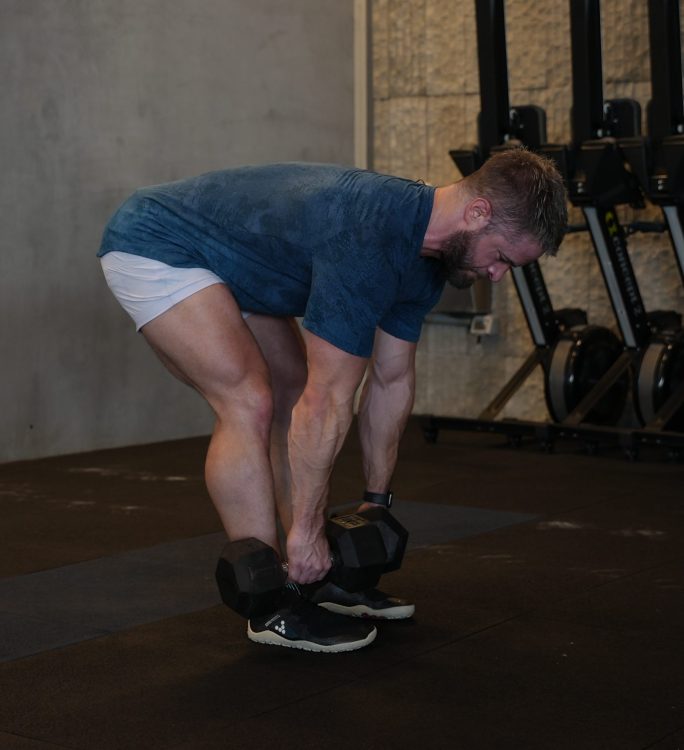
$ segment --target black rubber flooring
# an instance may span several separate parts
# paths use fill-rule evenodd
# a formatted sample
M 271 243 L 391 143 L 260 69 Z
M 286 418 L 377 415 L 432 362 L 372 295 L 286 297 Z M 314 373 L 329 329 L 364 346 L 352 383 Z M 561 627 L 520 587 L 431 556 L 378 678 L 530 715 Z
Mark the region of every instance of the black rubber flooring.
M 633 464 L 616 454 L 589 457 L 570 444 L 547 456 L 531 446 L 513 450 L 496 437 L 446 432 L 435 446 L 424 442 L 416 419 L 404 437 L 396 478 L 397 514 L 414 533 L 404 567 L 384 580 L 385 588 L 415 600 L 418 612 L 410 622 L 380 623 L 377 641 L 362 651 L 341 655 L 314 654 L 251 644 L 245 637 L 245 622 L 217 603 L 212 570 L 224 537 L 202 484 L 204 438 L 0 466 L 0 747 L 4 750 L 180 748 L 516 748 L 684 749 L 684 467 L 655 454 Z M 332 504 L 346 505 L 362 488 L 358 444 L 352 435 L 345 446 L 332 482 Z

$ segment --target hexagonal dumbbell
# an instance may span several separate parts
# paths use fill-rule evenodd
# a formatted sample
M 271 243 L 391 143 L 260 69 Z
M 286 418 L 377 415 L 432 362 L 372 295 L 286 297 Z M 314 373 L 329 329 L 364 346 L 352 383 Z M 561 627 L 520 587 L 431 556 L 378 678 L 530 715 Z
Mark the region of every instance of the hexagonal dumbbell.
M 386 560 L 382 573 L 386 573 L 397 570 L 401 567 L 409 536 L 408 532 L 398 520 L 384 507 L 378 506 L 362 511 L 356 514 L 373 525 L 381 534 L 386 551 Z
M 279 594 L 287 580 L 287 571 L 274 549 L 256 538 L 248 538 L 226 543 L 218 561 L 215 574 L 222 601 L 229 607 L 242 616 L 248 618 L 273 611 L 277 605 Z
M 239 614 L 247 618 L 275 611 L 288 574 L 287 563 L 281 560 L 275 550 L 257 539 L 249 538 L 228 543 L 224 548 L 216 568 L 216 578 L 223 602 Z M 330 519 L 326 524 L 326 535 L 330 548 L 332 566 L 327 578 L 341 587 L 351 591 L 370 588 L 376 585 L 388 563 L 387 550 L 380 530 L 375 523 L 359 514 L 351 514 Z

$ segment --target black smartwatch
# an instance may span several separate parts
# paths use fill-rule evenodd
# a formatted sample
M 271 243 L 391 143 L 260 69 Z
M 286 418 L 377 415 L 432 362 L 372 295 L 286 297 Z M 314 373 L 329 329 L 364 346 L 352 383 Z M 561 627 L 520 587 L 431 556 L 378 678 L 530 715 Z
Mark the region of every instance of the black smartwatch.
M 393 494 L 389 489 L 387 493 L 375 493 L 367 491 L 364 491 L 363 502 L 377 504 L 385 507 L 389 509 L 392 506 Z

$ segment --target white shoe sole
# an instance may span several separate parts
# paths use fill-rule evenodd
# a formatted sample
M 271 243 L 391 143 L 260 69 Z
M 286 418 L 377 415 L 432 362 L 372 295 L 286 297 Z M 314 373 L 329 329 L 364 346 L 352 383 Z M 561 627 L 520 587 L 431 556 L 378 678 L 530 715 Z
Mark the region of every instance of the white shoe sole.
M 295 641 L 287 639 L 269 630 L 254 632 L 251 628 L 251 624 L 248 622 L 247 634 L 249 639 L 254 642 L 269 645 L 280 646 L 315 652 L 332 653 L 355 651 L 365 647 L 375 640 L 377 633 L 377 628 L 372 629 L 366 639 L 345 643 L 329 645 L 328 646 L 304 640 L 299 640 Z
M 331 602 L 320 602 L 318 605 L 332 612 L 348 616 L 378 619 L 407 619 L 413 616 L 415 612 L 415 605 L 411 604 L 410 605 L 398 606 L 381 610 L 375 610 L 365 605 L 346 606 Z

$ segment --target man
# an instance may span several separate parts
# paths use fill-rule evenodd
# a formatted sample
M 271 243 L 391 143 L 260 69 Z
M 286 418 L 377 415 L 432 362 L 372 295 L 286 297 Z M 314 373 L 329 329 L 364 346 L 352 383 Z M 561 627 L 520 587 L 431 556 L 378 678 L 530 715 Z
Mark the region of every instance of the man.
M 413 404 L 415 352 L 423 318 L 439 299 L 445 280 L 465 289 L 479 277 L 499 281 L 510 267 L 522 265 L 558 249 L 567 220 L 563 181 L 551 162 L 522 149 L 499 152 L 468 179 L 436 189 L 418 182 L 330 165 L 286 164 L 225 170 L 137 191 L 112 218 L 105 231 L 99 255 L 109 285 L 159 358 L 176 377 L 195 388 L 211 406 L 217 418 L 206 461 L 206 484 L 230 540 L 255 537 L 278 549 L 277 516 L 287 536 L 286 554 L 291 582 L 307 585 L 323 579 L 331 564 L 324 530 L 329 476 L 352 419 L 354 395 L 368 369 L 358 412 L 367 501 L 386 502 L 400 439 Z M 350 598 L 326 583 L 309 599 L 294 585 L 284 592 L 282 604 L 271 616 L 249 621 L 248 634 L 253 640 L 320 651 L 353 650 L 373 641 L 376 631 L 371 623 L 327 611 L 390 617 L 410 617 L 414 605 L 371 591 Z M 294 317 L 303 317 L 301 334 Z

